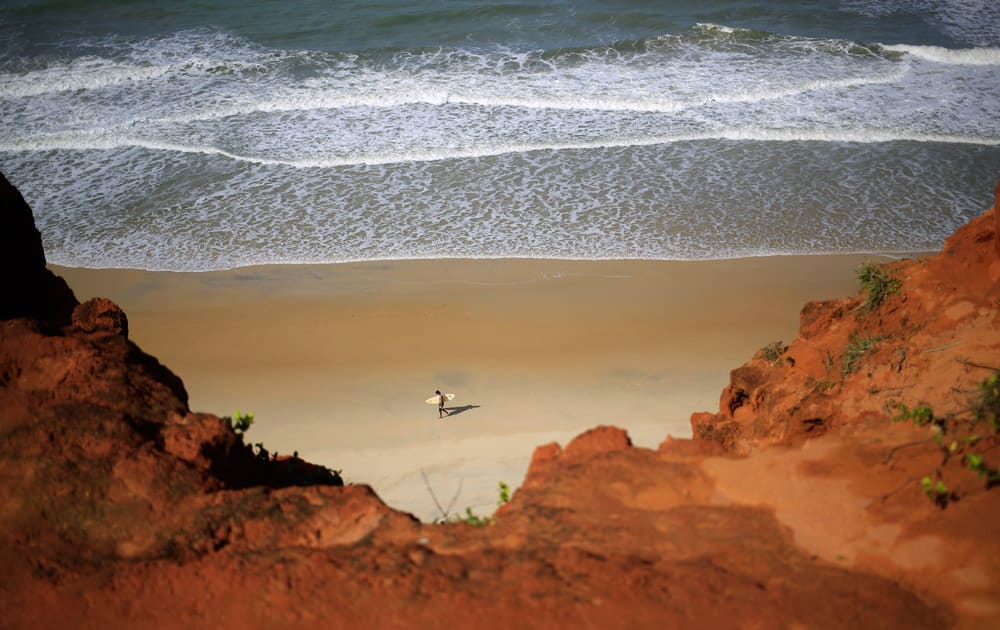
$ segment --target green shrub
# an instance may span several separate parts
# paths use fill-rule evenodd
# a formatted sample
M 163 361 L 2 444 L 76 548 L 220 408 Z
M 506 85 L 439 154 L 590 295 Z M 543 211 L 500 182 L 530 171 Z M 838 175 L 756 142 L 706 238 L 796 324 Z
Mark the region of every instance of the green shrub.
M 236 409 L 233 416 L 224 416 L 223 418 L 236 433 L 240 435 L 244 434 L 254 422 L 254 415 L 251 411 L 245 414 L 241 414 L 240 410 Z
M 946 485 L 940 480 L 933 482 L 929 476 L 925 476 L 921 481 L 921 485 L 925 493 L 934 503 L 943 508 L 947 506 L 950 496 Z
M 471 507 L 466 507 L 465 515 L 454 515 L 445 519 L 446 522 L 453 523 L 464 523 L 476 526 L 483 526 L 492 524 L 496 521 L 494 517 L 479 516 L 472 512 Z M 498 497 L 497 506 L 499 507 L 510 501 L 510 487 L 501 480 L 498 485 Z
M 919 426 L 936 425 L 939 429 L 932 438 L 941 454 L 943 463 L 935 470 L 936 483 L 927 475 L 920 481 L 926 495 L 938 506 L 944 508 L 952 500 L 959 497 L 955 492 L 949 491 L 942 478 L 944 465 L 953 457 L 960 457 L 968 469 L 976 474 L 978 479 L 985 480 L 987 490 L 1000 484 L 1000 467 L 992 467 L 987 463 L 985 455 L 971 450 L 983 439 L 979 431 L 985 424 L 996 432 L 1000 431 L 997 426 L 997 413 L 1000 402 L 1000 371 L 997 371 L 978 385 L 979 394 L 971 402 L 969 408 L 943 417 L 937 416 L 929 406 L 925 405 L 910 408 L 903 404 L 898 405 L 899 412 L 893 421 L 909 421 Z
M 498 507 L 499 507 L 509 502 L 510 498 L 510 487 L 502 481 L 500 481 L 498 486 L 499 488 L 499 494 L 497 503 Z
M 883 338 L 879 336 L 872 337 L 853 337 L 842 355 L 841 366 L 841 371 L 843 377 L 854 373 L 860 368 L 860 361 L 866 354 L 874 349 Z
M 978 478 L 985 478 L 988 484 L 995 484 L 1000 482 L 1000 469 L 994 469 L 987 466 L 983 456 L 975 453 L 966 453 L 966 462 L 969 469 L 976 473 Z
M 890 275 L 882 265 L 867 263 L 858 268 L 857 276 L 862 288 L 866 293 L 866 297 L 859 307 L 863 311 L 870 311 L 879 307 L 888 296 L 898 292 L 902 284 L 900 280 Z
M 907 421 L 919 426 L 924 426 L 934 422 L 934 416 L 933 411 L 928 405 L 921 405 L 911 409 L 904 404 L 898 404 L 899 413 L 893 419 L 894 422 Z
M 835 383 L 829 380 L 821 380 L 813 382 L 813 390 L 817 392 L 824 393 L 835 387 Z
M 788 348 L 780 341 L 775 341 L 761 348 L 760 353 L 762 358 L 773 366 L 778 367 L 784 364 L 783 355 Z

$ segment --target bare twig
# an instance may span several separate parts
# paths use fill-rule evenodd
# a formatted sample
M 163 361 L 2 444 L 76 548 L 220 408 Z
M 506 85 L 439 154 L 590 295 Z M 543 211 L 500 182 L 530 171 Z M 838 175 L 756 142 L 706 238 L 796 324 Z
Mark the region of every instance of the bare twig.
M 973 362 L 966 359 L 957 358 L 956 361 L 970 367 L 974 367 L 984 369 L 992 370 L 996 371 L 1000 371 L 1000 368 L 992 366 L 985 365 Z
M 425 485 L 435 504 L 438 510 L 441 515 L 442 519 L 447 518 L 447 512 L 444 511 L 439 502 L 432 488 L 426 475 L 422 469 L 421 474 L 425 483 Z
M 891 498 L 897 493 L 905 489 L 912 487 L 911 485 L 916 478 L 909 476 L 899 486 L 883 495 L 879 499 L 884 502 Z
M 464 479 L 460 477 L 458 486 L 445 511 L 450 514 L 450 512 L 456 501 L 461 492 L 463 484 Z
M 921 351 L 924 353 L 929 353 L 941 351 L 955 347 L 964 343 L 964 340 L 959 340 L 952 343 L 937 347 L 928 349 Z
M 440 514 L 442 520 L 446 520 L 457 499 L 461 492 L 463 483 L 464 480 L 460 478 L 458 486 L 446 509 L 442 507 L 433 490 L 430 484 L 427 476 L 423 470 L 420 470 L 421 474 L 423 478 L 425 485 L 435 504 Z
M 889 462 L 897 451 L 909 447 L 923 445 L 933 441 L 933 438 L 903 444 L 892 448 L 883 459 L 883 464 L 888 464 Z

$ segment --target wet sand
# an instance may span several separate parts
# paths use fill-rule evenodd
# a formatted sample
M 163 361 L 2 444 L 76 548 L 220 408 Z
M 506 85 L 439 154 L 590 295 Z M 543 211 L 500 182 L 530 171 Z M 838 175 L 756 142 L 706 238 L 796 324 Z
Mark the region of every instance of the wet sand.
M 97 296 L 109 297 L 127 311 L 132 339 L 183 378 L 194 410 L 226 415 L 237 409 L 254 412 L 256 421 L 246 437 L 274 450 L 341 470 L 346 481 L 371 484 L 387 503 L 429 521 L 440 515 L 425 485 L 430 485 L 442 506 L 488 514 L 495 505 L 497 482 L 519 485 L 535 446 L 555 440 L 562 443 L 598 423 L 626 427 L 636 445 L 654 447 L 668 435 L 689 437 L 691 412 L 715 409 L 729 373 L 767 343 L 795 338 L 802 304 L 856 293 L 855 267 L 872 256 L 837 255 L 780 257 L 698 262 L 512 260 L 452 260 L 260 267 L 209 273 L 182 273 L 52 268 L 69 282 L 80 301 Z M 436 389 L 457 394 L 449 417 L 439 420 L 436 408 L 423 402 Z

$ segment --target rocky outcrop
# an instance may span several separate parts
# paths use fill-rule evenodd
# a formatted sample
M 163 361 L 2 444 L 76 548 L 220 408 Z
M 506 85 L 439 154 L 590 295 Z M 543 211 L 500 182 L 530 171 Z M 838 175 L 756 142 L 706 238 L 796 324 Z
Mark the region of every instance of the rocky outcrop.
M 995 191 L 995 202 L 993 211 L 994 223 L 994 233 L 1000 236 L 1000 181 L 998 181 Z M 998 256 L 1000 256 L 1000 238 L 996 238 L 994 241 Z
M 367 486 L 341 486 L 335 473 L 293 458 L 275 459 L 249 449 L 227 420 L 189 410 L 182 381 L 128 340 L 127 317 L 115 304 L 99 298 L 78 306 L 66 286 L 39 267 L 40 248 L 25 251 L 31 283 L 3 280 L 16 297 L 0 318 L 0 602 L 7 628 L 212 627 L 657 627 L 992 627 L 1000 623 L 1000 547 L 995 532 L 1000 496 L 953 458 L 941 463 L 940 425 L 889 421 L 893 406 L 903 401 L 932 405 L 953 422 L 967 401 L 955 392 L 973 389 L 996 359 L 1000 279 L 994 213 L 963 227 L 937 257 L 890 266 L 902 285 L 877 308 L 861 308 L 864 296 L 805 306 L 800 338 L 771 348 L 735 371 L 716 414 L 694 415 L 695 440 L 666 439 L 657 451 L 633 447 L 625 430 L 601 425 L 561 447 L 554 443 L 537 448 L 524 483 L 490 526 L 423 524 L 384 505 Z M 918 480 L 935 468 L 951 485 L 946 501 L 928 500 Z M 23 221 L 1 225 L 0 234 L 27 241 L 38 235 Z M 858 356 L 843 351 L 860 335 L 881 340 Z M 983 433 L 976 445 L 993 462 L 997 439 Z
M 729 386 L 723 391 L 718 413 L 696 413 L 690 418 L 695 438 L 720 444 L 730 452 L 746 455 L 775 444 L 793 445 L 836 431 L 851 431 L 884 422 L 897 415 L 901 404 L 910 407 L 926 405 L 948 414 L 965 407 L 978 384 L 1000 365 L 1000 319 L 1000 253 L 997 249 L 997 211 L 991 210 L 957 231 L 946 243 L 942 254 L 919 260 L 903 260 L 883 267 L 889 282 L 898 282 L 879 305 L 872 307 L 867 289 L 852 298 L 806 304 L 801 313 L 800 335 L 788 345 L 777 343 L 760 351 L 750 362 L 732 371 Z
M 0 551 L 6 566 L 18 568 L 4 585 L 16 591 L 41 576 L 45 585 L 100 567 L 111 568 L 123 560 L 150 560 L 171 556 L 188 557 L 224 544 L 230 533 L 203 530 L 216 512 L 231 509 L 222 491 L 234 488 L 321 484 L 343 485 L 333 472 L 298 461 L 261 459 L 223 419 L 189 411 L 184 385 L 176 375 L 129 340 L 126 313 L 103 297 L 79 305 L 66 284 L 47 270 L 30 211 L 18 192 L 0 177 L 0 192 L 4 204 L 0 218 L 0 234 L 4 240 L 0 340 Z
M 127 317 L 122 309 L 106 298 L 94 298 L 76 307 L 72 313 L 72 324 L 74 331 L 85 334 L 94 335 L 118 335 L 128 338 L 128 324 Z
M 30 317 L 44 324 L 65 325 L 69 323 L 71 314 L 78 302 L 66 283 L 47 269 L 40 233 L 35 229 L 33 214 L 18 190 L 0 173 L 0 297 L 0 320 L 18 317 Z
M 986 523 L 1000 518 L 1000 431 L 996 423 L 1000 407 L 1000 259 L 997 207 L 957 230 L 938 255 L 885 265 L 880 287 L 871 282 L 855 297 L 808 304 L 802 309 L 800 335 L 789 344 L 772 343 L 731 374 L 717 413 L 695 413 L 691 418 L 695 443 L 711 445 L 739 458 L 704 459 L 701 467 L 713 475 L 718 500 L 771 507 L 800 545 L 825 558 L 898 579 L 946 599 L 961 616 L 961 627 L 1000 624 L 1000 548 Z

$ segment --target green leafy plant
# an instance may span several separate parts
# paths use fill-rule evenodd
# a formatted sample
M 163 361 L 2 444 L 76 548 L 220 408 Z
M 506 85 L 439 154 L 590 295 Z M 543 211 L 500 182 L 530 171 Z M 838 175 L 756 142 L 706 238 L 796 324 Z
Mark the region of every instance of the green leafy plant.
M 988 484 L 992 485 L 1000 482 L 1000 469 L 989 468 L 986 464 L 983 456 L 975 453 L 966 453 L 965 457 L 968 468 L 977 474 L 977 478 L 985 478 Z
M 829 380 L 821 380 L 813 382 L 813 389 L 814 391 L 823 393 L 828 391 L 833 388 L 836 384 Z
M 491 524 L 494 520 L 490 517 L 482 517 L 473 513 L 471 507 L 466 507 L 465 515 L 456 515 L 449 520 L 449 522 L 460 522 L 479 527 Z
M 465 515 L 454 515 L 446 519 L 447 522 L 464 523 L 476 526 L 492 525 L 495 521 L 494 517 L 476 515 L 470 507 L 466 507 Z M 501 480 L 498 485 L 498 495 L 497 506 L 499 507 L 510 501 L 510 487 Z
M 978 392 L 967 409 L 942 416 L 936 415 L 929 405 L 924 404 L 911 408 L 903 404 L 897 406 L 898 413 L 892 421 L 908 421 L 918 426 L 935 425 L 938 429 L 932 439 L 941 453 L 941 463 L 934 473 L 935 481 L 928 475 L 921 479 L 921 485 L 926 495 L 937 505 L 943 509 L 950 501 L 958 497 L 958 493 L 949 490 L 943 479 L 943 470 L 951 458 L 958 456 L 968 469 L 976 474 L 977 479 L 985 480 L 987 490 L 1000 484 L 1000 467 L 992 467 L 988 464 L 986 454 L 996 443 L 995 434 L 1000 434 L 1000 427 L 997 423 L 997 412 L 1000 405 L 1000 369 L 978 385 Z M 992 429 L 995 435 L 989 440 L 984 440 L 981 430 L 988 427 Z M 986 445 L 986 451 L 972 450 L 982 443 Z
M 762 358 L 773 366 L 778 367 L 784 364 L 783 355 L 788 348 L 780 341 L 775 341 L 761 348 L 760 353 Z
M 226 420 L 229 425 L 237 434 L 242 435 L 247 432 L 254 421 L 254 415 L 251 411 L 243 415 L 238 408 L 236 409 L 233 416 L 225 416 L 221 419 Z
M 888 296 L 897 293 L 902 285 L 901 281 L 888 273 L 882 265 L 867 263 L 857 269 L 857 276 L 862 288 L 866 293 L 866 297 L 859 307 L 863 311 L 869 311 L 877 309 L 885 300 Z
M 935 482 L 931 480 L 930 476 L 925 476 L 921 481 L 921 485 L 925 493 L 934 503 L 943 508 L 947 506 L 950 496 L 947 487 L 940 479 Z
M 501 480 L 499 483 L 499 494 L 497 503 L 498 507 L 502 506 L 510 501 L 510 487 Z
M 862 337 L 854 336 L 850 341 L 841 358 L 841 374 L 845 377 L 858 371 L 861 359 L 868 353 L 876 348 L 878 343 L 884 338 L 880 336 Z
M 904 404 L 899 404 L 897 408 L 898 412 L 896 416 L 891 419 L 895 422 L 909 421 L 918 426 L 924 426 L 930 424 L 935 420 L 933 411 L 928 405 L 921 405 L 911 409 Z

